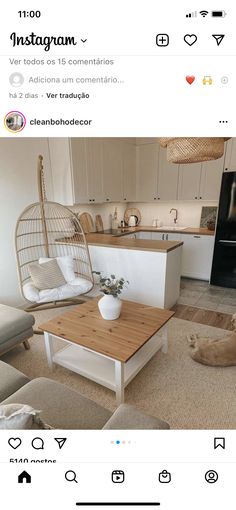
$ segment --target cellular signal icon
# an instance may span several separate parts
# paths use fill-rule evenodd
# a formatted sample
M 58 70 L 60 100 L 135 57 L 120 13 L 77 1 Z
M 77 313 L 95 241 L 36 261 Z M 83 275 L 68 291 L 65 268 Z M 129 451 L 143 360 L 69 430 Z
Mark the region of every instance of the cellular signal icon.
M 192 18 L 197 17 L 197 11 L 196 11 L 186 14 L 186 18 Z
M 209 12 L 205 10 L 201 10 L 203 11 L 200 11 L 200 15 L 205 18 L 209 13 Z

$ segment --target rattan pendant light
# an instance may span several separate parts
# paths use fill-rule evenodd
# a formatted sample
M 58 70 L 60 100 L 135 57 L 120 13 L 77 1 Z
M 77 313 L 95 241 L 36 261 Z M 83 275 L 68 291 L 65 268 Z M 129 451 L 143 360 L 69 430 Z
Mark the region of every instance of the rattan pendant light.
M 182 164 L 195 163 L 214 160 L 218 159 L 222 157 L 224 152 L 224 142 L 230 138 L 188 138 L 180 137 L 178 138 L 160 138 L 160 143 L 161 147 L 167 148 L 167 160 L 172 163 L 178 164 Z
M 28 301 L 25 290 L 27 285 L 31 280 L 29 270 L 29 265 L 33 262 L 38 262 L 41 257 L 51 258 L 62 257 L 69 255 L 73 257 L 75 277 L 81 277 L 89 283 L 89 291 L 93 286 L 93 277 L 91 263 L 85 235 L 78 218 L 70 209 L 58 203 L 52 202 L 47 200 L 43 170 L 43 157 L 39 155 L 37 169 L 39 196 L 39 202 L 29 205 L 21 214 L 17 222 L 15 234 L 15 245 L 20 287 L 23 297 Z M 77 302 L 76 296 L 72 296 L 65 299 L 60 299 L 56 301 L 47 301 L 52 304 L 50 307 L 61 306 Z M 43 304 L 33 302 L 30 309 L 49 307 Z

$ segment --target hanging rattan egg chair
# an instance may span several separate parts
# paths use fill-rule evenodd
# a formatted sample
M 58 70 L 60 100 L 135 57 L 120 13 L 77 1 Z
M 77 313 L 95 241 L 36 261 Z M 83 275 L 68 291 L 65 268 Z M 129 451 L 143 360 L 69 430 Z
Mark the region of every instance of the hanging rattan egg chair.
M 38 170 L 39 202 L 29 205 L 22 213 L 17 222 L 15 234 L 15 244 L 19 278 L 22 295 L 31 305 L 28 310 L 61 306 L 82 302 L 78 297 L 87 293 L 92 289 L 94 283 L 90 258 L 85 235 L 78 218 L 70 209 L 58 203 L 47 201 L 46 197 L 43 170 L 43 158 L 39 155 L 38 162 Z M 32 281 L 29 267 L 34 263 L 44 263 L 55 258 L 65 281 L 63 285 L 52 289 L 48 288 L 39 290 Z

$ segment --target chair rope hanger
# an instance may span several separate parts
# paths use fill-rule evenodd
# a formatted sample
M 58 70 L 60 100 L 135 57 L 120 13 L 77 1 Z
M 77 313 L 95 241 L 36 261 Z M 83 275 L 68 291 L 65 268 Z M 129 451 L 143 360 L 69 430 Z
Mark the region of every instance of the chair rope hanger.
M 86 238 L 78 217 L 67 207 L 61 204 L 47 200 L 43 163 L 43 158 L 40 154 L 38 158 L 37 171 L 39 201 L 26 207 L 17 221 L 15 233 L 15 246 L 20 287 L 22 295 L 29 304 L 27 311 L 37 310 L 64 306 L 84 302 L 78 297 L 88 293 L 93 287 L 94 283 L 91 263 Z M 30 274 L 30 265 L 34 263 L 43 263 L 50 259 L 56 259 L 65 279 L 65 285 L 54 289 L 40 290 L 34 287 Z M 69 263 L 70 267 L 65 267 Z

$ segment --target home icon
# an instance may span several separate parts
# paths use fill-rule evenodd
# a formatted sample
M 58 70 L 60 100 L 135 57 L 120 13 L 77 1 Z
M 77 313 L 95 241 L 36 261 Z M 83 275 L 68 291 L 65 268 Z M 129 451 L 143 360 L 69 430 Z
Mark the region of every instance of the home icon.
M 23 471 L 18 477 L 18 483 L 31 483 L 31 476 L 25 471 Z

